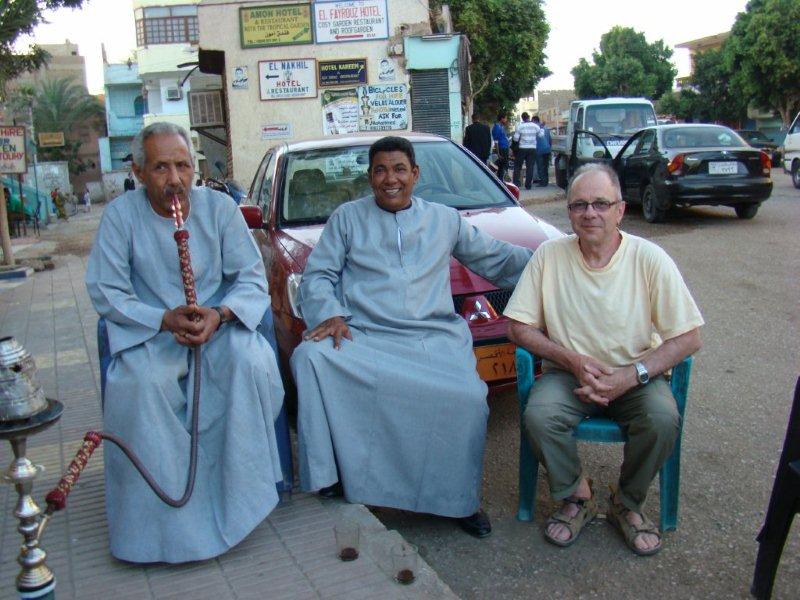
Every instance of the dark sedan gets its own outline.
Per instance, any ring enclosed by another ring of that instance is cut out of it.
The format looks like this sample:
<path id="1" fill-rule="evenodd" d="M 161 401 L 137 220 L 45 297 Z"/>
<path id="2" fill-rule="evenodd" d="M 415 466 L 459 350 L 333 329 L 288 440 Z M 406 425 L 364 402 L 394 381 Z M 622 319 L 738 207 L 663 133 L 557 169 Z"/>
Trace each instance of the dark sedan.
<path id="1" fill-rule="evenodd" d="M 765 151 L 770 157 L 773 165 L 779 165 L 781 162 L 781 154 L 778 148 L 778 144 L 763 132 L 758 130 L 737 130 L 736 132 L 750 145 L 755 148 Z"/>
<path id="2" fill-rule="evenodd" d="M 717 205 L 733 207 L 739 218 L 750 219 L 755 216 L 762 202 L 769 198 L 772 190 L 771 159 L 766 153 L 750 146 L 734 131 L 724 126 L 700 124 L 678 124 L 649 127 L 636 133 L 613 159 L 612 164 L 619 176 L 625 201 L 641 204 L 647 222 L 662 222 L 671 208 L 676 206 Z"/>

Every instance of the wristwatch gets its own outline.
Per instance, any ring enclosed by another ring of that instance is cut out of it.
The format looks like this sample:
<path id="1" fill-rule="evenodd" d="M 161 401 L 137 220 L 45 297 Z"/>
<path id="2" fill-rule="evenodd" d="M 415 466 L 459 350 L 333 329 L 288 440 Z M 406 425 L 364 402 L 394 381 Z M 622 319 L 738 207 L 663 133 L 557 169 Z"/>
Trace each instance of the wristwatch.
<path id="1" fill-rule="evenodd" d="M 636 371 L 638 383 L 645 386 L 650 380 L 649 374 L 645 366 L 642 362 L 636 362 L 634 365 Z"/>

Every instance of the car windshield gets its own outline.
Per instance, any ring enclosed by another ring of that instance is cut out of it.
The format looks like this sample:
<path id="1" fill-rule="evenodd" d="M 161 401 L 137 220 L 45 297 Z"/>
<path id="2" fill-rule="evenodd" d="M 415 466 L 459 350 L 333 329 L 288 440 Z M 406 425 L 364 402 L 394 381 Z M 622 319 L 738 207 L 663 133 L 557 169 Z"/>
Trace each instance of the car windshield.
<path id="1" fill-rule="evenodd" d="M 663 132 L 663 144 L 665 148 L 695 148 L 740 147 L 749 145 L 730 128 L 719 126 L 702 127 L 671 128 Z"/>
<path id="2" fill-rule="evenodd" d="M 618 105 L 594 105 L 587 108 L 584 128 L 598 135 L 609 135 L 632 134 L 645 127 L 656 125 L 656 118 L 652 105 L 642 104 L 628 104 Z"/>
<path id="3" fill-rule="evenodd" d="M 281 194 L 281 217 L 283 222 L 321 223 L 325 221 L 338 206 L 346 202 L 372 194 L 367 172 L 369 145 L 298 151 L 287 153 L 284 183 Z M 513 202 L 495 180 L 464 152 L 450 141 L 418 142 L 413 143 L 417 162 L 420 166 L 420 178 L 414 189 L 414 195 L 429 201 L 460 209 L 512 206 Z"/>

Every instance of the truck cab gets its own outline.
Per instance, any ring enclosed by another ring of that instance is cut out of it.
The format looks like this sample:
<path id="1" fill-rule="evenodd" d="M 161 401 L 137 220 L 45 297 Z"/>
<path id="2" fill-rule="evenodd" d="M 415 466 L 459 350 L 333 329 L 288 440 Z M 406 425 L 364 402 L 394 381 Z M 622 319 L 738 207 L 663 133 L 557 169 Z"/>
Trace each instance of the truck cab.
<path id="1" fill-rule="evenodd" d="M 606 158 L 606 148 L 614 156 L 630 138 L 635 133 L 644 127 L 656 125 L 656 115 L 652 103 L 645 98 L 607 98 L 599 100 L 576 100 L 571 103 L 569 119 L 565 136 L 554 136 L 553 143 L 556 182 L 560 187 L 565 188 L 569 179 L 577 168 L 585 163 Z M 605 148 L 595 136 L 599 137 L 605 144 Z"/>
<path id="2" fill-rule="evenodd" d="M 796 188 L 800 188 L 800 113 L 798 113 L 794 119 L 786 135 L 783 145 L 783 166 L 785 171 L 791 174 L 793 183 Z"/>

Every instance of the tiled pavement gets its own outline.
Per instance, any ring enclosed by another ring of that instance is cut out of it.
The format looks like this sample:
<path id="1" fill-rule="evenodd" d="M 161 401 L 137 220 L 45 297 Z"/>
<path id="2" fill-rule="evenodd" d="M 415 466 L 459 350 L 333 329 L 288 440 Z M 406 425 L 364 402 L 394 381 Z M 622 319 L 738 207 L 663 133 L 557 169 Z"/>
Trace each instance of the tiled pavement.
<path id="1" fill-rule="evenodd" d="M 104 505 L 102 447 L 97 450 L 69 498 L 68 508 L 53 517 L 41 541 L 48 554 L 47 563 L 57 575 L 57 599 L 113 598 L 119 600 L 150 598 L 234 599 L 377 598 L 456 598 L 453 593 L 424 562 L 416 582 L 407 587 L 392 582 L 389 548 L 401 539 L 397 532 L 389 531 L 362 506 L 320 501 L 316 496 L 297 494 L 280 506 L 240 545 L 217 559 L 179 566 L 159 565 L 144 567 L 118 562 L 109 555 Z M 59 423 L 29 440 L 28 456 L 45 469 L 34 484 L 34 498 L 41 503 L 75 453 L 86 430 L 100 427 L 99 372 L 95 331 L 97 318 L 84 287 L 85 258 L 56 257 L 56 270 L 40 272 L 18 285 L 0 285 L 0 334 L 14 336 L 36 359 L 39 380 L 48 396 L 60 400 L 66 407 Z M 0 598 L 14 598 L 14 578 L 19 569 L 16 560 L 21 540 L 13 513 L 17 493 L 5 484 L 0 489 Z M 362 532 L 361 554 L 357 561 L 345 563 L 336 558 L 332 525 L 343 518 L 359 520 Z M 0 445 L 0 466 L 4 471 L 12 458 L 9 445 L 3 441 Z"/>

